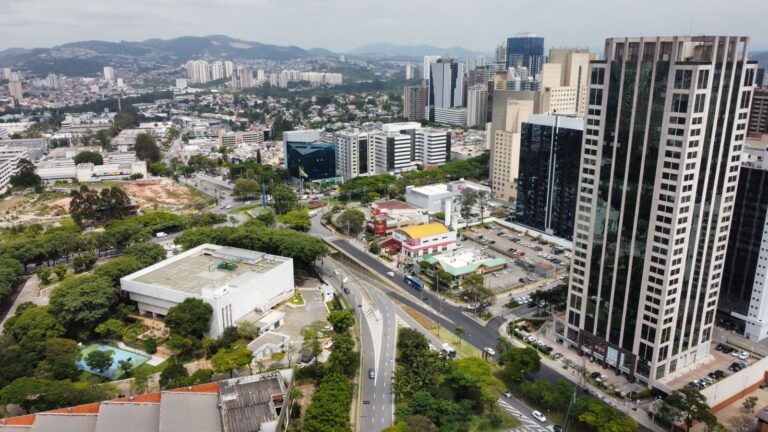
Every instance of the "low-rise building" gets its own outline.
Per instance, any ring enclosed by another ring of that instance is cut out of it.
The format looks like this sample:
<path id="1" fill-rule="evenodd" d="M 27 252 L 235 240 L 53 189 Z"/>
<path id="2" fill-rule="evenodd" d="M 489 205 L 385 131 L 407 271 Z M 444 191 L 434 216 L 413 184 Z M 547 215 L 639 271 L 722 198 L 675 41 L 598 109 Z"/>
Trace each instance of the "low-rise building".
<path id="1" fill-rule="evenodd" d="M 456 232 L 448 229 L 445 225 L 436 222 L 398 229 L 393 232 L 393 239 L 400 243 L 401 247 L 401 256 L 410 258 L 433 254 L 440 252 L 450 251 L 456 249 Z"/>
<path id="2" fill-rule="evenodd" d="M 189 298 L 198 298 L 211 305 L 213 310 L 208 337 L 216 338 L 228 327 L 236 325 L 237 321 L 254 311 L 265 312 L 291 297 L 294 291 L 292 259 L 244 249 L 208 244 L 204 244 L 121 278 L 121 289 L 129 294 L 131 299 L 137 302 L 140 313 L 165 316 L 170 308 Z"/>
<path id="3" fill-rule="evenodd" d="M 463 278 L 471 274 L 484 274 L 504 269 L 508 264 L 507 260 L 492 255 L 480 250 L 471 249 L 458 249 L 445 253 L 426 256 L 422 259 L 436 269 L 440 269 L 453 276 L 454 280 Z"/>

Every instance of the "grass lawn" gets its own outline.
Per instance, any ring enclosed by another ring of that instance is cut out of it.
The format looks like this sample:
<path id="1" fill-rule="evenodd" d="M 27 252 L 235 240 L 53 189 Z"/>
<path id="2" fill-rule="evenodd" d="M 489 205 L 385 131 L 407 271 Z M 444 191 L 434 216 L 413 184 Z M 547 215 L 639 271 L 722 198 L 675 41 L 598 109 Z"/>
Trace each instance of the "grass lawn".
<path id="1" fill-rule="evenodd" d="M 293 295 L 289 301 L 293 304 L 296 305 L 301 305 L 305 304 L 305 302 L 302 295 L 300 290 L 296 289 Z"/>
<path id="2" fill-rule="evenodd" d="M 489 415 L 481 416 L 474 416 L 468 426 L 468 432 L 488 432 L 505 431 L 522 426 L 522 422 L 505 410 L 497 406 L 494 407 L 498 416 L 497 418 L 501 420 L 501 424 L 493 425 L 492 423 L 492 419 Z"/>
<path id="3" fill-rule="evenodd" d="M 240 207 L 232 209 L 227 212 L 229 214 L 236 214 L 246 212 L 260 207 L 260 205 L 258 204 L 250 204 L 248 205 L 244 205 Z"/>
<path id="4" fill-rule="evenodd" d="M 448 344 L 456 350 L 458 355 L 460 358 L 475 357 L 482 357 L 482 352 L 470 344 L 466 341 L 462 339 L 460 344 L 459 339 L 453 332 L 453 331 L 440 326 L 439 336 L 436 327 L 429 330 L 442 341 Z"/>
<path id="5" fill-rule="evenodd" d="M 137 371 L 147 372 L 147 374 L 152 374 L 162 372 L 166 368 L 169 363 L 167 360 L 155 366 L 145 363 L 132 370 L 133 375 L 137 373 Z"/>

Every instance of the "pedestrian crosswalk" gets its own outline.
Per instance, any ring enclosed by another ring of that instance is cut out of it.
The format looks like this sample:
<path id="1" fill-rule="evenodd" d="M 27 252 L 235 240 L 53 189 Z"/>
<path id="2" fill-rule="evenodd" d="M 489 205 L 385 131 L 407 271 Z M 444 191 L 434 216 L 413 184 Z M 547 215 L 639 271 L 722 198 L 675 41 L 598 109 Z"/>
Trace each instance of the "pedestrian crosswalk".
<path id="1" fill-rule="evenodd" d="M 381 314 L 379 310 L 373 308 L 367 300 L 363 299 L 362 302 L 362 311 L 368 325 L 371 335 L 374 350 L 375 368 L 378 373 L 378 368 L 381 351 L 383 328 L 383 324 Z"/>
<path id="2" fill-rule="evenodd" d="M 532 432 L 551 432 L 552 428 L 550 427 L 544 426 L 536 420 L 529 417 L 507 402 L 501 399 L 496 402 L 504 409 L 520 420 L 523 426 L 513 430 L 517 431 Z"/>

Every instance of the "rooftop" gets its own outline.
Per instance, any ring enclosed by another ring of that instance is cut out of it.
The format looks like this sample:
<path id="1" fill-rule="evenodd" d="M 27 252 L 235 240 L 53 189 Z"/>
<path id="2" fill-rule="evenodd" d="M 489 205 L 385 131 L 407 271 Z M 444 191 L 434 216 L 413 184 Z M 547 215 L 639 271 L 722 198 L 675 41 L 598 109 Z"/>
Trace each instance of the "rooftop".
<path id="1" fill-rule="evenodd" d="M 492 256 L 474 249 L 465 249 L 463 250 L 457 250 L 442 254 L 436 255 L 426 255 L 423 260 L 433 265 L 438 263 L 443 270 L 454 276 L 460 276 L 466 274 L 475 272 L 481 267 L 491 268 L 508 265 L 505 259 Z"/>
<path id="2" fill-rule="evenodd" d="M 385 200 L 377 201 L 372 204 L 378 208 L 384 209 L 397 210 L 413 209 L 416 210 L 416 208 L 402 201 L 392 199 L 394 200 Z"/>
<path id="3" fill-rule="evenodd" d="M 235 287 L 251 279 L 257 274 L 267 273 L 288 259 L 250 250 L 206 244 L 202 245 L 171 258 L 165 260 L 127 277 L 128 280 L 173 290 L 192 295 L 201 296 L 204 288 L 216 289 L 228 286 Z"/>
<path id="4" fill-rule="evenodd" d="M 416 193 L 424 195 L 435 195 L 448 194 L 452 193 L 448 191 L 447 185 L 443 184 L 432 184 L 434 185 L 429 185 L 417 187 L 414 187 L 407 189 L 407 193 L 409 192 Z"/>
<path id="5" fill-rule="evenodd" d="M 399 229 L 412 238 L 420 238 L 442 234 L 449 232 L 448 228 L 446 228 L 443 224 L 436 222 L 433 223 L 425 224 L 409 227 Z"/>

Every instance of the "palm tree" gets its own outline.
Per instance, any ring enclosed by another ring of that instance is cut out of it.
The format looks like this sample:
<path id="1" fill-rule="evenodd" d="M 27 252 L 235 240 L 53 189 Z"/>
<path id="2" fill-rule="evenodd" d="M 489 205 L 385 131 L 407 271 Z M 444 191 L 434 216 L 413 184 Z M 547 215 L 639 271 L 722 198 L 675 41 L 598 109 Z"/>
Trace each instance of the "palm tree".
<path id="1" fill-rule="evenodd" d="M 454 332 L 459 339 L 459 347 L 461 346 L 462 338 L 465 332 L 465 329 L 462 327 L 457 327 Z"/>

